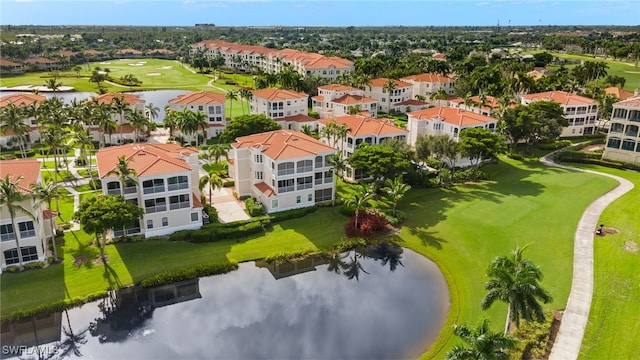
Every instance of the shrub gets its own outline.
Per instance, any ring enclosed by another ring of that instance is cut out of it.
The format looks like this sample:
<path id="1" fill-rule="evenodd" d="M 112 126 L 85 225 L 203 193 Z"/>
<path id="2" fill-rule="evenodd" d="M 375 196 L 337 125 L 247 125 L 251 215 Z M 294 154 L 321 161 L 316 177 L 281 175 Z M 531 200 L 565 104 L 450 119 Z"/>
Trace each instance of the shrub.
<path id="1" fill-rule="evenodd" d="M 385 230 L 388 222 L 383 216 L 376 212 L 372 211 L 359 212 L 357 228 L 355 224 L 356 217 L 354 215 L 345 227 L 345 232 L 348 237 L 369 237 L 377 234 Z"/>
<path id="2" fill-rule="evenodd" d="M 340 253 L 349 251 L 358 248 L 367 246 L 366 240 L 362 238 L 349 238 L 347 239 L 341 240 L 341 241 L 333 246 L 333 250 L 336 252 L 340 252 Z"/>
<path id="3" fill-rule="evenodd" d="M 303 217 L 306 215 L 317 211 L 318 208 L 315 204 L 314 206 L 284 211 L 271 214 L 270 218 L 272 222 L 277 222 L 292 219 Z"/>
<path id="4" fill-rule="evenodd" d="M 223 182 L 223 187 L 233 187 L 235 184 L 234 180 L 228 180 Z"/>
<path id="5" fill-rule="evenodd" d="M 174 271 L 166 271 L 148 278 L 141 281 L 140 285 L 144 287 L 152 287 L 164 285 L 205 276 L 228 273 L 235 270 L 239 267 L 237 263 L 227 262 L 222 263 L 215 263 L 201 264 L 179 269 Z"/>
<path id="6" fill-rule="evenodd" d="M 312 253 L 311 249 L 302 250 L 291 252 L 287 252 L 275 254 L 272 254 L 264 258 L 264 261 L 269 262 L 281 263 L 289 261 L 303 258 Z"/>
<path id="7" fill-rule="evenodd" d="M 341 204 L 340 210 L 339 210 L 341 214 L 347 216 L 347 217 L 351 217 L 354 216 L 355 212 L 355 208 L 344 204 L 342 206 Z"/>
<path id="8" fill-rule="evenodd" d="M 250 197 L 252 198 L 248 198 L 244 201 L 246 210 L 249 216 L 253 217 L 260 216 L 265 214 L 265 210 L 263 206 L 257 202 L 256 198 Z"/>
<path id="9" fill-rule="evenodd" d="M 205 204 L 204 207 L 204 212 L 209 216 L 210 222 L 211 223 L 217 223 L 218 221 L 218 213 L 216 208 L 209 204 Z"/>
<path id="10" fill-rule="evenodd" d="M 551 311 L 545 311 L 545 321 L 541 323 L 533 321 L 522 321 L 520 327 L 514 331 L 513 336 L 518 340 L 514 349 L 510 350 L 511 359 L 541 359 L 545 358 L 549 341 L 551 329 L 555 317 Z"/>
<path id="11" fill-rule="evenodd" d="M 382 212 L 381 213 L 381 214 L 389 224 L 395 226 L 401 223 L 406 218 L 406 214 L 402 211 L 400 210 L 396 210 L 395 215 L 394 217 L 392 209 L 388 209 Z"/>
<path id="12" fill-rule="evenodd" d="M 257 234 L 263 232 L 265 227 L 269 225 L 268 219 L 265 220 L 257 221 L 241 224 L 235 224 L 232 226 L 220 226 L 221 224 L 210 224 L 198 230 L 183 230 L 175 232 L 169 236 L 169 241 L 190 241 L 195 243 L 216 241 L 221 240 L 237 239 L 251 235 Z"/>

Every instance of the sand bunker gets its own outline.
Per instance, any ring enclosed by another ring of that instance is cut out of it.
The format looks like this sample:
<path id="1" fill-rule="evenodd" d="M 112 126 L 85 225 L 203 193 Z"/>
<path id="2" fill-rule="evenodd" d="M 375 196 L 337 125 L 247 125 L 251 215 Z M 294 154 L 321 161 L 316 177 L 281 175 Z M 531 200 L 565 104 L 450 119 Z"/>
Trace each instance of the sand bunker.
<path id="1" fill-rule="evenodd" d="M 626 73 L 636 74 L 640 74 L 640 71 L 623 71 Z"/>
<path id="2" fill-rule="evenodd" d="M 100 62 L 100 64 L 105 65 L 111 64 L 111 62 Z"/>
<path id="3" fill-rule="evenodd" d="M 148 73 L 145 75 L 150 76 L 159 76 L 162 74 L 160 73 Z"/>
<path id="4" fill-rule="evenodd" d="M 127 65 L 132 66 L 143 66 L 143 64 L 138 63 L 134 64 L 130 63 Z"/>
<path id="5" fill-rule="evenodd" d="M 161 67 L 156 69 L 171 69 L 174 67 L 172 66 L 165 66 Z"/>

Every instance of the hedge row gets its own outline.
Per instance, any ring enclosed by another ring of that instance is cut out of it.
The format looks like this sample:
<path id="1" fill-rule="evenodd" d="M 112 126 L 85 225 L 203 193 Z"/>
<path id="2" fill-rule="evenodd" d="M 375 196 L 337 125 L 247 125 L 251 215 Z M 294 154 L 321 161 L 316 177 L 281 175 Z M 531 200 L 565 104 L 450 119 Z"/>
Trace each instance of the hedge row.
<path id="1" fill-rule="evenodd" d="M 207 276 L 227 273 L 238 269 L 238 263 L 225 262 L 223 263 L 213 263 L 201 264 L 179 269 L 174 271 L 166 271 L 155 275 L 141 281 L 140 285 L 143 287 L 152 287 L 170 284 L 186 280 Z"/>
<path id="2" fill-rule="evenodd" d="M 53 303 L 40 305 L 31 309 L 19 310 L 13 312 L 7 315 L 2 315 L 0 321 L 5 322 L 10 322 L 29 317 L 63 311 L 69 308 L 79 306 L 86 303 L 103 298 L 108 295 L 108 291 L 103 291 L 76 298 L 61 300 Z"/>
<path id="3" fill-rule="evenodd" d="M 568 162 L 590 164 L 613 168 L 640 171 L 640 165 L 636 164 L 619 162 L 608 160 L 597 159 L 589 158 L 582 158 L 566 156 L 562 156 L 560 153 L 556 160 L 563 162 Z"/>

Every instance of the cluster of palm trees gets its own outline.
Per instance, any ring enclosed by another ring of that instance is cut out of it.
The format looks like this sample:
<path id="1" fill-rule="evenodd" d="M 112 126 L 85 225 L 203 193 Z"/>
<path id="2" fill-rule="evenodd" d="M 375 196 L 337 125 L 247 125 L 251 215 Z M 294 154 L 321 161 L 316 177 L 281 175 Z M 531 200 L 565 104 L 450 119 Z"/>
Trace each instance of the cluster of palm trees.
<path id="1" fill-rule="evenodd" d="M 199 137 L 198 132 L 202 130 L 202 138 L 205 143 L 207 139 L 207 134 L 208 120 L 207 115 L 200 111 L 193 111 L 185 107 L 182 111 L 173 110 L 168 106 L 165 107 L 166 115 L 164 121 L 164 126 L 169 129 L 170 138 L 174 136 L 174 129 L 179 129 L 182 134 L 195 138 L 195 145 L 199 146 Z"/>
<path id="2" fill-rule="evenodd" d="M 290 65 L 285 65 L 278 73 L 260 72 L 258 75 L 254 77 L 254 85 L 256 89 L 262 89 L 278 86 L 283 89 L 299 91 L 303 91 L 306 89 L 303 76 Z"/>
<path id="3" fill-rule="evenodd" d="M 553 300 L 549 294 L 539 283 L 543 276 L 540 268 L 530 260 L 523 257 L 523 252 L 528 246 L 516 247 L 509 256 L 496 257 L 491 263 L 487 273 L 490 278 L 485 284 L 485 288 L 489 290 L 481 302 L 481 307 L 485 310 L 492 306 L 497 300 L 507 304 L 508 310 L 504 332 L 502 334 L 493 332 L 489 328 L 488 320 L 484 319 L 477 328 L 471 328 L 461 325 L 454 325 L 454 334 L 460 337 L 466 342 L 468 346 L 456 345 L 446 356 L 446 360 L 477 359 L 509 359 L 508 350 L 515 345 L 515 339 L 509 336 L 510 326 L 513 322 L 518 328 L 521 320 L 543 322 L 545 318 L 541 303 L 547 304 Z"/>
<path id="4" fill-rule="evenodd" d="M 349 197 L 344 200 L 345 205 L 354 209 L 354 217 L 355 227 L 358 228 L 359 217 L 374 206 L 374 200 L 385 200 L 392 212 L 392 216 L 396 216 L 397 210 L 397 206 L 400 201 L 411 188 L 411 186 L 404 183 L 401 175 L 392 179 L 387 179 L 382 182 L 364 183 L 357 187 L 355 191 Z M 382 191 L 383 196 L 382 198 L 377 194 Z"/>
<path id="5" fill-rule="evenodd" d="M 201 192 L 201 198 L 204 198 L 203 193 L 205 187 L 209 187 L 209 205 L 211 205 L 212 193 L 215 189 L 220 189 L 224 187 L 224 181 L 225 173 L 223 163 L 220 161 L 227 158 L 230 147 L 228 144 L 215 144 L 208 147 L 203 153 L 203 157 L 207 160 L 209 165 L 205 169 L 208 173 L 201 177 L 199 181 L 199 188 Z"/>

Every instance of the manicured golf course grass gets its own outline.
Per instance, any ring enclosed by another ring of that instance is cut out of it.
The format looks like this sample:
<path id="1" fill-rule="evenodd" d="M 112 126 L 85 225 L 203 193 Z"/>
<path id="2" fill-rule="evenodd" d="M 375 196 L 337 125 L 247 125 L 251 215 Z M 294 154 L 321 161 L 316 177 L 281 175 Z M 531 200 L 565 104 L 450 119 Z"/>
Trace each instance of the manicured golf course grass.
<path id="1" fill-rule="evenodd" d="M 606 226 L 619 230 L 619 234 L 608 234 L 603 237 L 596 237 L 594 243 L 594 293 L 587 327 L 581 350 L 580 359 L 632 359 L 638 357 L 638 337 L 640 333 L 640 323 L 637 318 L 640 311 L 640 254 L 637 249 L 640 244 L 640 173 L 587 165 L 579 165 L 580 167 L 621 176 L 635 183 L 635 188 L 613 203 L 604 211 L 599 222 Z"/>
<path id="2" fill-rule="evenodd" d="M 545 308 L 556 309 L 565 306 L 571 283 L 573 236 L 578 219 L 589 203 L 616 185 L 615 181 L 601 176 L 545 167 L 536 161 L 526 162 L 505 159 L 484 169 L 492 180 L 448 189 L 413 189 L 399 206 L 408 216 L 401 230 L 393 239 L 399 243 L 432 259 L 441 268 L 450 287 L 451 309 L 444 327 L 434 345 L 423 357 L 440 359 L 459 340 L 452 336 L 452 324 L 475 324 L 484 316 L 488 317 L 496 331 L 500 330 L 506 315 L 506 306 L 498 303 L 486 313 L 480 309 L 480 301 L 484 294 L 485 273 L 489 263 L 495 256 L 506 255 L 517 245 L 532 244 L 527 250 L 526 256 L 540 266 L 545 276 L 543 285 L 555 299 Z M 72 257 L 82 254 L 95 259 L 98 249 L 87 246 L 92 237 L 80 232 L 67 234 L 63 247 L 65 262 L 45 269 L 2 275 L 1 314 L 62 299 L 66 296 L 78 297 L 137 282 L 160 271 L 176 269 L 198 263 L 220 261 L 247 261 L 275 254 L 305 250 L 320 251 L 329 249 L 343 238 L 343 228 L 348 219 L 337 208 L 324 208 L 303 218 L 283 222 L 276 225 L 264 235 L 237 241 L 223 241 L 204 244 L 174 243 L 161 240 L 107 246 L 109 266 L 86 264 L 74 267 Z"/>

